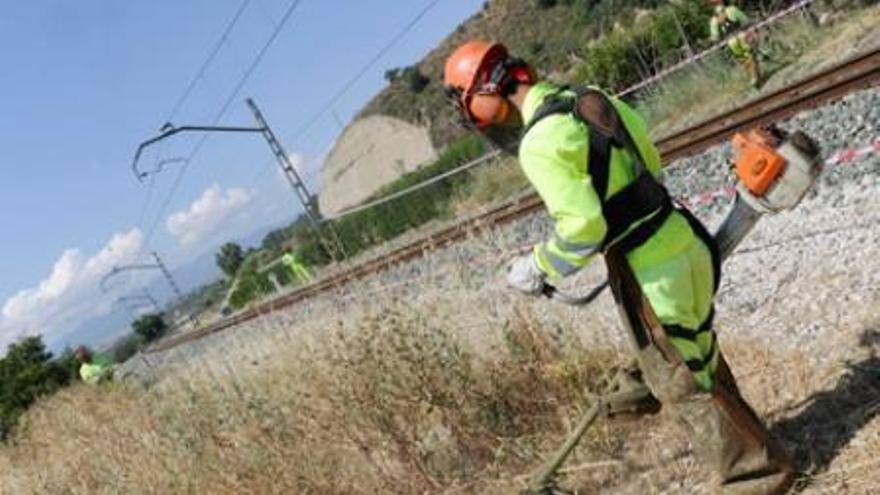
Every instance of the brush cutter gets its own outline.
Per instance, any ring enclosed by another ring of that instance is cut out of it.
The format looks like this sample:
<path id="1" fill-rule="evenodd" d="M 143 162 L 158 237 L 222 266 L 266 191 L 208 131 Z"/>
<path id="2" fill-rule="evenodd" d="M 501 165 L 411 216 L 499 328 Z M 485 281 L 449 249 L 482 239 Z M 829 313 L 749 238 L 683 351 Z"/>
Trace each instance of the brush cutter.
<path id="1" fill-rule="evenodd" d="M 813 185 L 820 170 L 819 149 L 812 139 L 802 132 L 789 133 L 772 126 L 734 135 L 733 142 L 735 157 L 733 167 L 737 176 L 736 195 L 733 206 L 713 237 L 717 246 L 718 256 L 722 261 L 729 256 L 762 216 L 794 208 Z M 604 394 L 591 397 L 592 403 L 568 438 L 528 481 L 528 495 L 549 495 L 566 493 L 556 488 L 553 479 L 557 471 L 589 428 L 600 416 L 629 411 L 655 400 L 647 386 L 635 380 L 626 380 L 626 374 L 619 374 L 609 385 Z M 541 293 L 544 297 L 572 306 L 583 306 L 593 301 L 610 284 L 606 280 L 581 297 L 567 294 L 546 282 Z"/>

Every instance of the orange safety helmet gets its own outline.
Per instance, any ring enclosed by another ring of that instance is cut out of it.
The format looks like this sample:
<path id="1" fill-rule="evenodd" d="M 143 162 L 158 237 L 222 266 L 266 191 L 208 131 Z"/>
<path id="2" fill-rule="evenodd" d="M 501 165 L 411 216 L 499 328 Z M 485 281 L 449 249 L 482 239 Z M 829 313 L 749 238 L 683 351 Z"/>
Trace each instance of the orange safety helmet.
<path id="1" fill-rule="evenodd" d="M 459 46 L 446 60 L 444 72 L 444 83 L 446 90 L 467 119 L 481 129 L 491 125 L 503 122 L 509 117 L 511 104 L 506 98 L 513 90 L 517 83 L 533 84 L 536 78 L 533 69 L 522 60 L 510 56 L 506 48 L 500 43 L 481 41 L 472 41 Z"/>

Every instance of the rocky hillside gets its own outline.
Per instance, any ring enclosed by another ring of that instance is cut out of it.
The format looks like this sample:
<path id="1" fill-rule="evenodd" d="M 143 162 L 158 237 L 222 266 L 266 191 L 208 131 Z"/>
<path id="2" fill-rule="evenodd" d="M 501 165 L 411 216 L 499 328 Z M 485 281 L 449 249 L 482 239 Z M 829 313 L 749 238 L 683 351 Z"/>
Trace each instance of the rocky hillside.
<path id="1" fill-rule="evenodd" d="M 361 112 L 358 118 L 379 113 L 392 116 L 430 128 L 433 141 L 440 147 L 462 132 L 452 111 L 446 101 L 442 87 L 443 62 L 450 52 L 463 41 L 474 39 L 494 39 L 505 43 L 513 52 L 529 59 L 546 75 L 560 77 L 581 62 L 580 53 L 590 40 L 613 28 L 616 23 L 626 23 L 634 19 L 643 9 L 651 9 L 664 2 L 656 0 L 564 0 L 558 1 L 520 0 L 492 0 L 485 3 L 483 9 L 464 22 L 439 45 L 414 66 L 428 83 L 416 92 L 403 73 L 372 99 Z"/>

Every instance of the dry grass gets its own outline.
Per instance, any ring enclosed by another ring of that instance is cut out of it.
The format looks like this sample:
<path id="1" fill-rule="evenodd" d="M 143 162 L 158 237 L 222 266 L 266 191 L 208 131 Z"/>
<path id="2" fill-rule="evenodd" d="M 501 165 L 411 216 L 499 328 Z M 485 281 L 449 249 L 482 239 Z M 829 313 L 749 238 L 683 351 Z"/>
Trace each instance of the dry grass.
<path id="1" fill-rule="evenodd" d="M 10 468 L 0 475 L 0 486 L 15 493 L 419 493 L 442 491 L 458 485 L 518 474 L 530 464 L 549 433 L 560 432 L 573 407 L 582 402 L 584 389 L 614 358 L 586 352 L 575 344 L 561 345 L 543 334 L 526 311 L 517 315 L 497 337 L 500 352 L 480 356 L 438 325 L 443 319 L 399 306 L 367 318 L 352 327 L 341 324 L 315 340 L 299 340 L 274 361 L 254 365 L 246 361 L 231 376 L 207 367 L 201 373 L 175 379 L 147 392 L 123 386 L 70 389 L 33 408 L 11 444 L 0 451 L 0 463 Z M 590 441 L 607 447 L 614 442 L 598 434 Z"/>
<path id="2" fill-rule="evenodd" d="M 595 389 L 626 356 L 585 346 L 579 336 L 597 329 L 547 323 L 530 305 L 475 300 L 460 292 L 416 306 L 383 303 L 345 320 L 323 320 L 262 345 L 260 355 L 239 350 L 237 360 L 227 362 L 216 356 L 196 361 L 145 391 L 129 386 L 71 388 L 33 408 L 9 445 L 0 448 L 0 492 L 17 494 L 174 493 L 260 494 L 265 493 L 362 494 L 389 493 L 515 493 L 522 488 L 522 477 L 564 438 L 585 403 L 584 390 Z M 850 366 L 838 362 L 816 370 L 799 354 L 780 355 L 750 342 L 723 342 L 747 396 L 775 423 L 774 429 L 796 448 L 809 493 L 870 493 L 868 487 L 880 482 L 871 450 L 880 447 L 880 426 L 876 420 L 880 400 L 877 332 L 866 331 Z M 703 493 L 711 480 L 693 458 L 680 430 L 663 415 L 628 423 L 604 422 L 594 427 L 567 465 L 561 484 L 580 493 Z"/>
<path id="3" fill-rule="evenodd" d="M 512 197 L 530 188 L 528 181 L 522 172 L 517 161 L 511 157 L 507 157 L 487 167 L 482 167 L 474 171 L 467 187 L 459 196 L 453 200 L 453 206 L 456 217 L 464 217 L 501 201 L 508 200 Z"/>

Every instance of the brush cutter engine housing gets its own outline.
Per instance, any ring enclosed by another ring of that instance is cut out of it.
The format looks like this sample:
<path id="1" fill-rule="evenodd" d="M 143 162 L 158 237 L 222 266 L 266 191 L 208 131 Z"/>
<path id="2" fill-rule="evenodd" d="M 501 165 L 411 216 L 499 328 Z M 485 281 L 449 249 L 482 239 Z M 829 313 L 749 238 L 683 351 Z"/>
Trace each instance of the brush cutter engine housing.
<path id="1" fill-rule="evenodd" d="M 790 134 L 775 127 L 767 127 L 736 134 L 733 138 L 735 171 L 738 179 L 737 188 L 740 196 L 753 208 L 762 213 L 774 213 L 794 208 L 812 186 L 820 171 L 819 153 L 818 146 L 805 134 L 799 131 Z"/>

